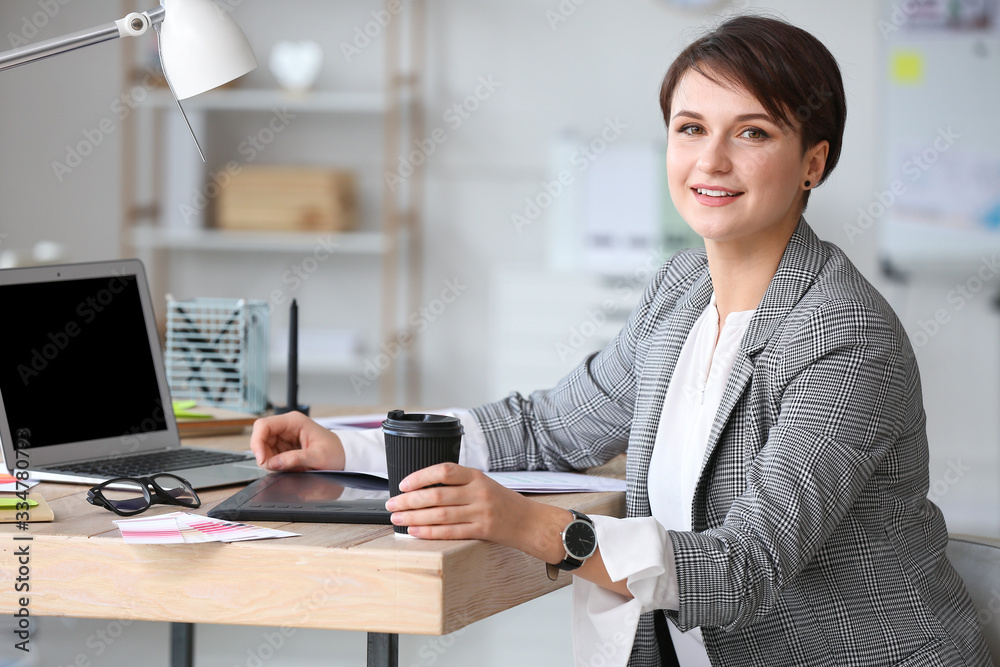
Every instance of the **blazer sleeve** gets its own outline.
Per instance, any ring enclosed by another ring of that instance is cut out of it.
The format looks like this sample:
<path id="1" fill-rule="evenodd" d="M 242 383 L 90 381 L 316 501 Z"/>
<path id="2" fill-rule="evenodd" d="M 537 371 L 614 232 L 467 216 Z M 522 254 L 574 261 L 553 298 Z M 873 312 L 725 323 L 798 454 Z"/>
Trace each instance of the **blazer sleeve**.
<path id="1" fill-rule="evenodd" d="M 781 592 L 814 558 L 867 487 L 879 465 L 899 440 L 908 400 L 913 400 L 917 375 L 911 352 L 902 353 L 903 333 L 884 316 L 859 303 L 830 301 L 816 309 L 787 341 L 781 343 L 783 350 L 772 363 L 769 393 L 779 412 L 760 452 L 746 465 L 745 490 L 733 503 L 722 525 L 699 533 L 670 531 L 678 580 L 679 611 L 668 611 L 682 631 L 698 626 L 716 626 L 728 630 L 747 626 L 772 610 Z M 863 564 L 867 555 L 849 547 L 835 556 Z M 767 406 L 755 405 L 748 412 L 748 419 L 758 419 Z M 754 428 L 751 423 L 728 425 L 737 428 Z M 916 451 L 896 455 L 917 457 Z"/>
<path id="2" fill-rule="evenodd" d="M 489 470 L 578 470 L 601 465 L 626 449 L 632 419 L 637 387 L 636 345 L 647 331 L 651 311 L 669 280 L 670 267 L 676 256 L 660 268 L 624 327 L 604 349 L 589 356 L 553 388 L 533 392 L 526 398 L 516 391 L 504 399 L 472 409 L 486 439 L 490 455 Z"/>

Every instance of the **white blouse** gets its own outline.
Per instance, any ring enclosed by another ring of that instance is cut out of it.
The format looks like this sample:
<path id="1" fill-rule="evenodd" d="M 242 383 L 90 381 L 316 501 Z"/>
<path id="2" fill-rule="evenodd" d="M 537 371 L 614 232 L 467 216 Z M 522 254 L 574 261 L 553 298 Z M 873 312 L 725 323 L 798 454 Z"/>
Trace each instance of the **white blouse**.
<path id="1" fill-rule="evenodd" d="M 690 531 L 692 502 L 712 427 L 745 330 L 755 310 L 730 313 L 720 332 L 714 293 L 707 307 L 696 322 L 682 348 L 664 402 L 648 471 L 647 486 L 652 517 L 625 519 L 594 517 L 602 559 L 613 582 L 625 579 L 633 600 L 578 578 L 574 582 L 574 650 L 577 665 L 590 664 L 596 649 L 603 651 L 607 666 L 627 664 L 640 614 L 655 609 L 679 609 L 677 582 L 671 541 L 665 530 Z M 682 634 L 672 623 L 667 623 L 681 667 L 699 667 L 710 665 L 699 628 Z M 610 646 L 616 649 L 612 655 L 607 655 Z"/>
<path id="2" fill-rule="evenodd" d="M 573 605 L 573 644 L 576 665 L 627 665 L 640 614 L 655 609 L 678 609 L 678 596 L 672 546 L 666 530 L 689 531 L 692 502 L 711 430 L 746 327 L 755 310 L 730 313 L 720 333 L 714 293 L 707 307 L 696 322 L 681 351 L 665 400 L 648 472 L 648 494 L 652 516 L 622 519 L 592 515 L 604 564 L 612 581 L 626 580 L 632 600 L 579 578 L 574 578 Z M 337 431 L 344 445 L 347 470 L 385 472 L 384 442 L 380 429 L 369 431 Z M 484 470 L 488 468 L 488 448 L 482 430 L 471 412 L 457 408 L 438 412 L 459 417 L 465 430 L 460 459 L 461 464 Z M 681 634 L 672 623 L 668 624 L 681 667 L 698 667 L 710 665 L 698 628 Z"/>

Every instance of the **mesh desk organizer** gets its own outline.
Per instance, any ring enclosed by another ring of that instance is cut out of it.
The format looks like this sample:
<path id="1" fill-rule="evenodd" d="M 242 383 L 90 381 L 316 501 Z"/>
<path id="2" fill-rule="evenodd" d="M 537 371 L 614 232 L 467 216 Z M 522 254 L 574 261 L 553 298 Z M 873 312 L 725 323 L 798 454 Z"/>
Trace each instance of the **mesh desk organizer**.
<path id="1" fill-rule="evenodd" d="M 173 400 L 192 399 L 211 406 L 253 413 L 262 413 L 267 406 L 269 310 L 265 301 L 210 298 L 175 300 L 168 297 L 166 357 L 167 378 Z"/>

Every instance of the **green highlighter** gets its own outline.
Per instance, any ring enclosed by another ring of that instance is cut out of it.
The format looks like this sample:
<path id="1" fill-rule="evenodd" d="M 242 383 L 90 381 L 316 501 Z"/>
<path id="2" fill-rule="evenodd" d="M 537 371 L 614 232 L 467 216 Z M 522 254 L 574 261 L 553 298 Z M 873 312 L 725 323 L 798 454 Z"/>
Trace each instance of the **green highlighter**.
<path id="1" fill-rule="evenodd" d="M 37 501 L 32 499 L 24 500 L 19 498 L 3 497 L 0 500 L 0 510 L 12 510 L 17 509 L 19 503 L 27 503 L 30 508 L 39 504 Z"/>

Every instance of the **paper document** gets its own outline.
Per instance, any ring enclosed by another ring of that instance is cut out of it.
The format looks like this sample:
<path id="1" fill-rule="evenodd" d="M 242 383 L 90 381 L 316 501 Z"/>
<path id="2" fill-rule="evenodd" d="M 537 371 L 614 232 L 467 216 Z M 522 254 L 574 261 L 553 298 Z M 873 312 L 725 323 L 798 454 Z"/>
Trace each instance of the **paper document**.
<path id="1" fill-rule="evenodd" d="M 354 415 L 334 417 L 326 417 L 314 418 L 315 422 L 330 430 L 364 430 L 381 428 L 382 423 L 386 418 L 386 413 L 376 413 L 378 414 Z"/>
<path id="2" fill-rule="evenodd" d="M 152 517 L 143 517 L 113 521 L 118 525 L 125 542 L 135 544 L 153 544 L 227 542 L 286 537 L 300 535 L 286 531 L 264 528 L 242 523 L 221 520 L 185 512 L 176 512 L 169 514 Z"/>
<path id="3" fill-rule="evenodd" d="M 485 474 L 507 488 L 524 493 L 561 493 L 584 492 L 624 492 L 626 488 L 625 480 L 566 472 L 538 471 L 517 471 L 513 472 L 489 472 Z"/>

